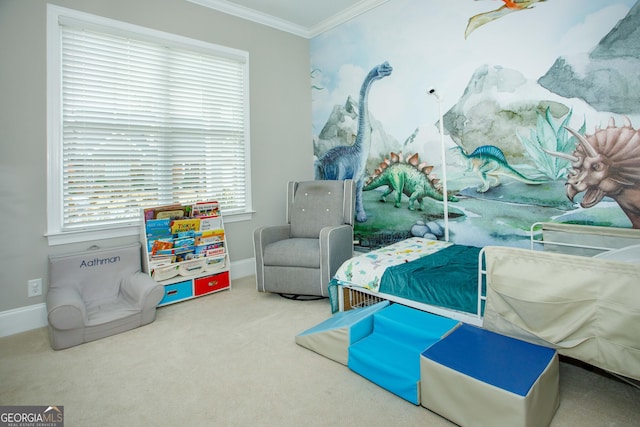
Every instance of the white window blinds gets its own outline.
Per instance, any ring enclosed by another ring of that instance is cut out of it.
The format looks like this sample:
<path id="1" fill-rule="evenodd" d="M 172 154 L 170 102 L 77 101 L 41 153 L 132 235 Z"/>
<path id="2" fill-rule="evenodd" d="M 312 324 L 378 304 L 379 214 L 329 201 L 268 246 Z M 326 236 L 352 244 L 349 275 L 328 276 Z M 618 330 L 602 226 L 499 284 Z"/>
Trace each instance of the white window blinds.
<path id="1" fill-rule="evenodd" d="M 243 55 L 204 49 L 201 44 L 189 48 L 184 42 L 173 44 L 161 39 L 119 31 L 111 32 L 72 20 L 68 23 L 60 23 L 61 140 L 59 157 L 61 181 L 61 232 L 97 227 L 124 225 L 140 220 L 140 208 L 162 204 L 187 203 L 202 200 L 219 200 L 223 214 L 243 213 L 248 210 L 248 130 L 247 58 Z"/>

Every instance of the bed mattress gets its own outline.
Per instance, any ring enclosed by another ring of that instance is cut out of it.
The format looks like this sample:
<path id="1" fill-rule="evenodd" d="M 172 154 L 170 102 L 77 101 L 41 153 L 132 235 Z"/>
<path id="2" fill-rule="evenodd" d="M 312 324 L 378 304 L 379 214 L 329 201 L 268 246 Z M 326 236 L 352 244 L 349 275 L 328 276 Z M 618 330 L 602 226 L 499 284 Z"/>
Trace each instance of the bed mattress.
<path id="1" fill-rule="evenodd" d="M 480 248 L 420 238 L 410 238 L 386 247 L 353 258 L 347 261 L 339 268 L 332 281 L 334 285 L 338 284 L 367 289 L 375 293 L 388 294 L 418 302 L 469 313 L 476 313 L 478 302 L 478 260 Z"/>

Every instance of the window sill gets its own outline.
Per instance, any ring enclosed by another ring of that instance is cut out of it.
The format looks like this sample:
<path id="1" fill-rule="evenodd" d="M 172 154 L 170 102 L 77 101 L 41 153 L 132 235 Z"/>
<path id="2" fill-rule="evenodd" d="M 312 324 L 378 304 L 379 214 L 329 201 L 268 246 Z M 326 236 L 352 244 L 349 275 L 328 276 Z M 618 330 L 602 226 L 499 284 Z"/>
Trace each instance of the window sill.
<path id="1" fill-rule="evenodd" d="M 140 234 L 140 224 L 109 228 L 105 228 L 93 230 L 82 230 L 66 232 L 53 232 L 44 234 L 48 241 L 48 245 L 51 246 L 78 243 L 124 237 L 137 236 Z M 223 215 L 223 219 L 226 224 L 235 222 L 248 221 L 252 220 L 254 211 L 249 212 Z"/>
<path id="2" fill-rule="evenodd" d="M 89 231 L 85 230 L 81 230 L 68 232 L 54 232 L 45 234 L 48 240 L 48 245 L 52 246 L 77 243 L 123 237 L 139 235 L 140 231 L 140 226 L 124 226 L 126 227 L 110 228 L 93 230 Z"/>

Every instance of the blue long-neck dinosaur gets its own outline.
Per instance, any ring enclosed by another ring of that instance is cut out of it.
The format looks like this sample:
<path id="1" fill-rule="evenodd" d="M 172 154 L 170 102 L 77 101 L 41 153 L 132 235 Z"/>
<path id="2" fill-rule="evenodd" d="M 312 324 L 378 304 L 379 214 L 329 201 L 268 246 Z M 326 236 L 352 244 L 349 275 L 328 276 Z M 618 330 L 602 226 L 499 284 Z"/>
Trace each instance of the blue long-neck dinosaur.
<path id="1" fill-rule="evenodd" d="M 373 82 L 388 76 L 392 73 L 392 68 L 387 61 L 372 68 L 361 85 L 359 96 L 359 106 L 358 129 L 355 141 L 352 145 L 338 146 L 329 150 L 315 162 L 315 179 L 337 180 L 352 179 L 356 182 L 356 221 L 361 222 L 367 221 L 367 217 L 362 200 L 362 193 L 365 177 L 367 160 L 371 145 L 371 126 L 368 109 L 368 95 Z"/>

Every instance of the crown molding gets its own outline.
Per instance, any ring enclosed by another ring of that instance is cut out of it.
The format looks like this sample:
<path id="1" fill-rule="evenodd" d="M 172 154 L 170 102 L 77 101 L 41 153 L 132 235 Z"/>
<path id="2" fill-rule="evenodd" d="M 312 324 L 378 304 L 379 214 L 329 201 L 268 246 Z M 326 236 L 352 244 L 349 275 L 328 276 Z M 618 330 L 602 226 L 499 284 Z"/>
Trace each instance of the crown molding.
<path id="1" fill-rule="evenodd" d="M 308 29 L 308 33 L 307 38 L 312 38 L 325 32 L 352 19 L 389 1 L 390 0 L 363 0 L 333 16 Z"/>
<path id="2" fill-rule="evenodd" d="M 285 20 L 266 14 L 257 11 L 240 5 L 235 4 L 226 0 L 187 0 L 187 1 L 232 15 L 244 19 L 274 28 L 294 34 L 303 37 L 308 37 L 309 32 L 307 28 L 297 25 Z"/>
<path id="3" fill-rule="evenodd" d="M 363 0 L 310 28 L 304 27 L 268 14 L 263 13 L 231 2 L 227 0 L 187 0 L 187 1 L 244 19 L 264 25 L 308 39 L 316 36 L 335 27 L 356 17 L 363 13 L 389 1 L 390 0 Z"/>

